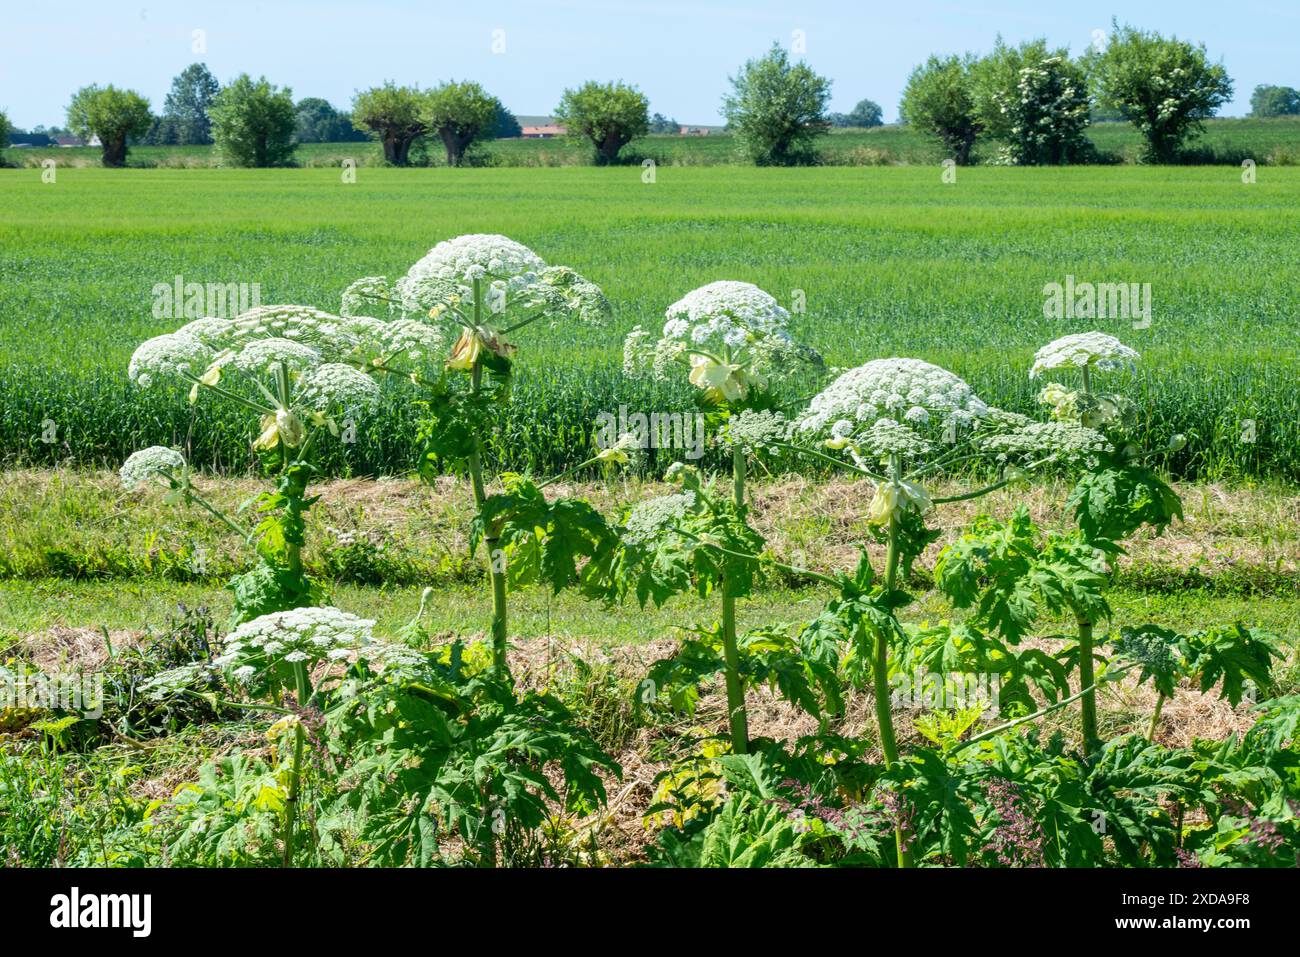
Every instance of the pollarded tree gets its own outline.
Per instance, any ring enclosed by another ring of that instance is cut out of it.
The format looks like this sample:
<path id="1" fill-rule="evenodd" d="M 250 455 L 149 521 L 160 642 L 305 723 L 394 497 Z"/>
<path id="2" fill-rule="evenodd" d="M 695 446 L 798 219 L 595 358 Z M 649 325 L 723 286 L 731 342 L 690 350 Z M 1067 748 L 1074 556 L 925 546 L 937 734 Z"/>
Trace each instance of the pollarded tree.
<path id="1" fill-rule="evenodd" d="M 724 115 L 747 155 L 758 165 L 795 165 L 816 161 L 815 139 L 829 130 L 826 107 L 830 94 L 831 81 L 817 74 L 805 63 L 791 64 L 784 49 L 775 44 L 764 57 L 747 61 L 737 76 L 731 78 L 732 93 L 724 98 Z"/>
<path id="2" fill-rule="evenodd" d="M 1251 117 L 1268 117 L 1300 115 L 1300 91 L 1287 86 L 1265 85 L 1256 85 L 1251 97 Z"/>
<path id="3" fill-rule="evenodd" d="M 616 163 L 620 150 L 633 139 L 648 134 L 650 126 L 647 97 L 636 88 L 620 82 L 603 84 L 590 80 L 576 90 L 566 89 L 556 112 L 556 120 L 566 126 L 570 135 L 591 141 L 596 150 L 597 162 L 603 165 Z"/>
<path id="4" fill-rule="evenodd" d="M 1116 109 L 1140 131 L 1146 141 L 1144 157 L 1149 162 L 1166 163 L 1175 161 L 1185 140 L 1202 129 L 1202 121 L 1214 115 L 1216 109 L 1231 98 L 1234 86 L 1222 64 L 1210 63 L 1204 46 L 1114 23 L 1105 49 L 1091 51 L 1083 58 L 1099 105 Z"/>
<path id="5" fill-rule="evenodd" d="M 1084 159 L 1090 147 L 1085 134 L 1091 118 L 1091 103 L 1084 68 L 1070 60 L 1067 49 L 1049 49 L 1044 39 L 1029 40 L 1017 47 L 1007 46 L 999 36 L 993 52 L 972 65 L 972 93 L 978 120 L 988 134 L 1004 142 L 1003 158 L 1018 165 L 1055 165 Z"/>
<path id="6" fill-rule="evenodd" d="M 163 122 L 174 134 L 172 141 L 181 145 L 193 145 L 208 144 L 212 142 L 210 112 L 213 101 L 220 89 L 219 83 L 204 64 L 196 63 L 189 66 L 173 79 L 171 89 L 164 102 Z"/>
<path id="7" fill-rule="evenodd" d="M 235 166 L 262 167 L 285 165 L 291 160 L 296 144 L 293 137 L 297 121 L 295 106 L 290 88 L 276 88 L 263 77 L 254 82 L 248 74 L 242 74 L 217 93 L 210 111 L 215 142 L 224 159 Z"/>
<path id="8" fill-rule="evenodd" d="M 497 118 L 497 99 L 489 95 L 479 84 L 472 81 L 448 81 L 428 93 L 421 115 L 429 131 L 437 133 L 443 141 L 448 166 L 460 166 L 468 149 L 476 142 L 492 135 Z"/>
<path id="9" fill-rule="evenodd" d="M 429 132 L 423 114 L 426 96 L 416 87 L 397 86 L 390 81 L 381 86 L 360 92 L 355 95 L 352 108 L 352 122 L 357 128 L 370 131 L 382 144 L 385 161 L 396 166 L 408 166 L 410 149 L 415 140 Z"/>
<path id="10" fill-rule="evenodd" d="M 90 85 L 77 91 L 67 109 L 68 128 L 75 134 L 87 140 L 98 136 L 102 149 L 102 162 L 105 167 L 120 167 L 125 165 L 128 137 L 143 136 L 151 128 L 152 117 L 148 100 L 134 91 L 118 89 L 111 85 L 102 88 L 97 85 Z"/>
<path id="11" fill-rule="evenodd" d="M 932 55 L 925 63 L 917 67 L 908 78 L 900 106 L 900 113 L 906 122 L 940 139 L 958 165 L 967 165 L 970 161 L 970 153 L 977 137 L 984 128 L 977 115 L 973 92 L 972 71 L 975 60 L 970 56 L 961 57 L 954 55 L 943 57 Z"/>

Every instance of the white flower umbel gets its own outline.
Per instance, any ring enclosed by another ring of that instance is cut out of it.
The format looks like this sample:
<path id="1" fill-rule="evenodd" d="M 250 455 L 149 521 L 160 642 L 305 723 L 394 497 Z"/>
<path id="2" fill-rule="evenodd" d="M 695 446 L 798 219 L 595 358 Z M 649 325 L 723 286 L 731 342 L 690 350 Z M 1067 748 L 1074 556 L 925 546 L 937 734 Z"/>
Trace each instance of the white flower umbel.
<path id="1" fill-rule="evenodd" d="M 363 316 L 372 316 L 382 312 L 392 313 L 396 308 L 395 295 L 385 276 L 370 276 L 356 280 L 345 289 L 341 297 L 341 313 L 342 317 Z"/>
<path id="2" fill-rule="evenodd" d="M 1098 331 L 1092 331 L 1059 338 L 1039 349 L 1029 374 L 1034 379 L 1047 370 L 1069 367 L 1109 371 L 1133 368 L 1140 355 L 1136 350 L 1126 346 L 1115 337 Z"/>
<path id="3" fill-rule="evenodd" d="M 1079 458 L 1111 451 L 1112 445 L 1101 433 L 1073 422 L 1054 421 L 1050 422 L 1030 422 L 1012 430 L 981 438 L 980 443 L 985 449 L 1002 455 L 1009 459 L 1046 457 Z"/>
<path id="4" fill-rule="evenodd" d="M 691 292 L 667 308 L 661 336 L 653 342 L 650 333 L 637 327 L 624 339 L 624 372 L 629 375 L 651 374 L 655 379 L 665 379 L 684 366 L 689 368 L 689 381 L 717 400 L 731 402 L 747 399 L 753 390 L 766 390 L 778 380 L 792 379 L 806 373 L 805 363 L 821 361 L 814 351 L 797 346 L 786 329 L 791 315 L 769 294 L 751 283 L 726 280 L 708 284 Z"/>
<path id="5" fill-rule="evenodd" d="M 232 675 L 251 677 L 265 668 L 286 664 L 301 664 L 309 669 L 322 662 L 335 662 L 355 659 L 373 640 L 373 622 L 329 606 L 300 608 L 268 614 L 246 622 L 229 635 L 221 655 L 214 663 L 231 670 Z"/>
<path id="6" fill-rule="evenodd" d="M 249 342 L 234 355 L 233 363 L 237 369 L 248 374 L 265 373 L 278 366 L 296 372 L 312 369 L 321 364 L 322 358 L 320 352 L 303 343 L 281 338 L 267 338 Z"/>
<path id="7" fill-rule="evenodd" d="M 383 346 L 386 354 L 392 356 L 403 354 L 413 360 L 418 360 L 437 355 L 446 349 L 447 339 L 443 331 L 439 328 L 424 322 L 408 319 L 400 319 L 385 324 L 383 331 Z"/>
<path id="8" fill-rule="evenodd" d="M 346 364 L 334 363 L 325 363 L 305 373 L 299 381 L 295 405 L 307 410 L 329 414 L 340 412 L 345 415 L 356 416 L 373 413 L 379 406 L 381 393 L 378 384 L 369 376 Z"/>
<path id="9" fill-rule="evenodd" d="M 198 377 L 215 357 L 212 349 L 194 336 L 183 333 L 172 333 L 151 338 L 138 346 L 131 358 L 128 368 L 128 376 L 131 382 L 142 388 L 147 388 L 160 379 L 188 376 Z"/>
<path id="10" fill-rule="evenodd" d="M 177 334 L 183 334 L 192 336 L 211 348 L 219 350 L 228 346 L 232 339 L 236 328 L 232 320 L 214 317 L 202 317 L 189 322 L 177 330 Z"/>
<path id="11" fill-rule="evenodd" d="M 696 507 L 696 498 L 693 490 L 681 493 L 671 494 L 646 500 L 636 505 L 629 514 L 624 524 L 624 537 L 627 542 L 635 544 L 651 544 L 663 530 L 677 524 Z"/>
<path id="12" fill-rule="evenodd" d="M 806 435 L 844 438 L 867 429 L 883 419 L 907 423 L 915 427 L 971 424 L 988 413 L 989 407 L 976 396 L 964 380 L 943 368 L 921 360 L 908 358 L 877 359 L 845 372 L 814 398 L 797 423 L 798 430 Z"/>
<path id="13" fill-rule="evenodd" d="M 588 323 L 604 322 L 611 309 L 600 288 L 565 266 L 549 266 L 530 249 L 501 235 L 473 234 L 441 242 L 396 282 L 389 296 L 406 315 L 430 322 L 458 335 L 447 359 L 447 368 L 469 371 L 493 355 L 507 361 L 516 349 L 505 337 L 536 321 L 576 320 Z M 368 297 L 379 296 L 380 277 L 371 277 L 348 289 L 348 309 L 355 308 Z"/>
<path id="14" fill-rule="evenodd" d="M 160 446 L 153 446 L 135 452 L 126 459 L 120 469 L 119 474 L 123 486 L 128 490 L 133 490 L 147 483 L 160 480 L 165 484 L 170 484 L 169 479 L 185 468 L 185 457 L 178 451 Z"/>
<path id="15" fill-rule="evenodd" d="M 767 449 L 788 440 L 790 424 L 781 413 L 769 410 L 759 411 L 745 410 L 727 420 L 721 431 L 720 440 L 727 447 L 739 447 L 745 455 L 751 455 L 760 450 Z"/>
<path id="16" fill-rule="evenodd" d="M 405 310 L 414 313 L 435 309 L 449 300 L 466 298 L 476 281 L 502 295 L 536 281 L 536 274 L 545 268 L 545 262 L 529 248 L 502 235 L 488 234 L 469 234 L 440 242 L 410 268 L 405 276 L 397 281 L 395 290 Z"/>

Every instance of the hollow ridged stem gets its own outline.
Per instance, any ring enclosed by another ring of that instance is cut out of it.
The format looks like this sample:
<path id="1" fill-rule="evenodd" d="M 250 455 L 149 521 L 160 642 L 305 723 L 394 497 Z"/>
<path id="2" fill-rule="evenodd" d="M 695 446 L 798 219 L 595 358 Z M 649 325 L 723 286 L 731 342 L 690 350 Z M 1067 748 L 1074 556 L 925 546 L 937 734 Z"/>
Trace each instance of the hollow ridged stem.
<path id="1" fill-rule="evenodd" d="M 886 767 L 891 769 L 898 764 L 899 757 L 896 737 L 892 719 L 890 691 L 888 678 L 889 658 L 888 635 L 878 628 L 875 634 L 873 664 L 873 690 L 876 718 Z M 888 530 L 885 585 L 886 593 L 892 593 L 895 589 L 900 558 L 898 516 L 891 513 Z M 895 825 L 896 854 L 899 868 L 912 867 L 911 853 L 907 846 L 907 837 L 901 823 Z M 890 466 L 892 481 L 901 481 L 901 464 L 899 458 L 891 455 Z"/>
<path id="2" fill-rule="evenodd" d="M 735 597 L 730 593 L 729 584 L 724 581 L 722 599 L 722 631 L 729 726 L 733 752 L 739 754 L 748 753 L 748 735 L 743 683 L 740 674 L 736 627 Z M 743 507 L 745 500 L 746 460 L 743 452 L 738 445 L 733 450 L 733 501 L 737 508 Z"/>
<path id="3" fill-rule="evenodd" d="M 1081 712 L 1081 727 L 1085 751 L 1090 751 L 1098 738 L 1096 700 L 1093 654 L 1093 623 L 1080 620 L 1078 624 L 1079 633 L 1078 644 L 1079 656 L 1080 688 L 1085 690 L 1080 700 Z"/>
<path id="4" fill-rule="evenodd" d="M 495 528 L 489 528 L 484 539 L 487 555 L 487 564 L 491 583 L 493 608 L 491 627 L 494 668 L 503 675 L 507 670 L 507 598 L 505 572 L 497 557 L 497 546 L 499 539 Z M 476 433 L 468 464 L 476 509 L 481 510 L 487 498 L 483 474 L 481 438 Z M 474 321 L 476 326 L 481 325 L 483 305 L 481 282 L 476 279 L 473 284 L 474 296 Z M 471 390 L 476 393 L 482 389 L 482 365 L 477 359 L 471 368 Z"/>

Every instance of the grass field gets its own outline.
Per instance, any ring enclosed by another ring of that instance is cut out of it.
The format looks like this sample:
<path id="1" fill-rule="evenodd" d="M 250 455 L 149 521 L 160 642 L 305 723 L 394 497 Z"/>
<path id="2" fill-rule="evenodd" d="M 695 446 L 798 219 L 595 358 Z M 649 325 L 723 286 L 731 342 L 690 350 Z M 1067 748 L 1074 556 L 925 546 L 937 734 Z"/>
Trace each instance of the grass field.
<path id="1" fill-rule="evenodd" d="M 665 306 L 699 284 L 722 277 L 754 281 L 788 303 L 803 289 L 808 311 L 797 317 L 797 332 L 839 366 L 897 353 L 939 362 L 966 376 L 987 400 L 1021 410 L 1031 407 L 1037 386 L 1025 377 L 1034 348 L 1059 335 L 1095 326 L 1120 335 L 1145 355 L 1132 388 L 1154 412 L 1144 426 L 1156 442 L 1183 431 L 1189 446 L 1166 464 L 1182 476 L 1300 476 L 1300 358 L 1295 307 L 1300 170 L 1267 169 L 1248 187 L 1233 168 L 962 169 L 955 184 L 944 185 L 934 168 L 717 169 L 661 169 L 653 184 L 642 183 L 641 169 L 362 170 L 351 185 L 332 170 L 61 170 L 52 185 L 30 170 L 0 170 L 0 454 L 11 462 L 109 464 L 145 443 L 184 443 L 198 462 L 239 470 L 248 464 L 248 437 L 241 424 L 197 419 L 177 396 L 135 397 L 125 381 L 126 361 L 137 342 L 180 323 L 151 316 L 154 284 L 186 281 L 257 283 L 263 302 L 300 302 L 336 310 L 340 290 L 358 275 L 399 274 L 436 241 L 464 232 L 503 232 L 598 281 L 614 303 L 615 319 L 606 329 L 540 329 L 524 342 L 518 389 L 493 452 L 508 466 L 552 470 L 583 455 L 596 415 L 625 403 L 644 410 L 682 408 L 687 395 L 625 380 L 620 370 L 621 338 L 635 323 L 657 325 Z M 1071 275 L 1078 281 L 1151 283 L 1151 328 L 1133 330 L 1131 321 L 1044 319 L 1043 285 Z M 388 413 L 369 424 L 349 459 L 326 463 L 337 472 L 398 473 L 414 463 L 410 422 Z M 1253 420 L 1255 442 L 1241 440 Z"/>
<path id="2" fill-rule="evenodd" d="M 1257 119 L 1231 118 L 1207 120 L 1203 135 L 1189 142 L 1184 162 L 1238 165 L 1247 157 L 1262 165 L 1300 165 L 1300 121 L 1293 118 Z M 868 129 L 836 130 L 818 145 L 821 162 L 828 165 L 938 164 L 945 154 L 936 140 L 906 126 L 890 125 Z M 728 164 L 738 162 L 736 141 L 727 134 L 688 137 L 652 135 L 627 146 L 623 158 L 634 164 L 648 157 L 662 165 L 691 166 Z M 482 144 L 473 150 L 472 162 L 487 165 L 541 167 L 590 164 L 593 150 L 583 143 L 560 139 L 505 139 Z M 382 165 L 382 152 L 375 142 L 301 144 L 294 159 L 301 166 L 339 166 L 346 158 L 362 166 Z M 209 146 L 133 146 L 127 164 L 131 166 L 187 168 L 217 165 L 221 161 Z M 1134 163 L 1140 154 L 1141 140 L 1133 125 L 1122 122 L 1096 123 L 1088 132 L 1102 163 Z M 67 166 L 99 166 L 99 148 L 13 148 L 0 153 L 11 165 L 38 166 L 47 158 Z M 412 162 L 442 164 L 444 155 L 436 143 L 418 145 Z M 996 154 L 996 146 L 978 142 L 974 156 L 992 159 Z"/>

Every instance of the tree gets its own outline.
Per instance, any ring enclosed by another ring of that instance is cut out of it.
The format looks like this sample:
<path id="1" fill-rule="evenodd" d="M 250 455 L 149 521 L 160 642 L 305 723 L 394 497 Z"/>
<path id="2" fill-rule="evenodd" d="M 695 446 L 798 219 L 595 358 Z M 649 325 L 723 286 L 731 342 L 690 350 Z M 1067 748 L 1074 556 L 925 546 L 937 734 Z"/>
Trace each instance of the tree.
<path id="1" fill-rule="evenodd" d="M 972 94 L 976 115 L 985 132 L 1004 143 L 1003 158 L 1018 165 L 1055 165 L 1085 159 L 1091 146 L 1085 135 L 1090 122 L 1091 103 L 1086 74 L 1080 65 L 1070 60 L 1067 49 L 1049 49 L 1044 39 L 1029 40 L 1017 47 L 1007 46 L 999 36 L 993 52 L 971 65 Z"/>
<path id="2" fill-rule="evenodd" d="M 0 110 L 0 150 L 8 147 L 10 134 L 13 130 L 12 124 L 4 112 Z"/>
<path id="3" fill-rule="evenodd" d="M 443 142 L 448 166 L 460 166 L 467 150 L 478 140 L 490 137 L 497 114 L 497 99 L 487 94 L 479 84 L 472 81 L 449 81 L 429 92 L 421 115 L 428 130 L 437 133 Z"/>
<path id="4" fill-rule="evenodd" d="M 598 164 L 610 164 L 617 162 L 619 151 L 632 140 L 649 132 L 648 98 L 636 88 L 620 82 L 603 84 L 591 80 L 575 90 L 566 88 L 556 112 L 556 120 L 567 127 L 569 135 L 588 140 L 595 146 Z"/>
<path id="5" fill-rule="evenodd" d="M 971 73 L 975 60 L 970 55 L 941 57 L 932 55 L 926 62 L 914 69 L 907 81 L 900 106 L 900 112 L 905 121 L 938 138 L 948 150 L 958 165 L 967 165 L 970 161 L 971 148 L 984 128 L 976 113 Z"/>
<path id="6" fill-rule="evenodd" d="M 681 127 L 675 118 L 669 118 L 660 113 L 656 112 L 651 118 L 649 124 L 649 132 L 656 134 L 676 134 L 680 132 Z"/>
<path id="7" fill-rule="evenodd" d="M 1222 64 L 1210 63 L 1204 46 L 1113 23 L 1111 36 L 1103 50 L 1093 49 L 1083 58 L 1099 105 L 1118 109 L 1142 134 L 1146 142 L 1143 158 L 1150 162 L 1167 163 L 1175 161 L 1185 140 L 1203 129 L 1202 121 L 1214 115 L 1217 108 L 1232 97 L 1233 85 Z"/>
<path id="8" fill-rule="evenodd" d="M 494 98 L 495 108 L 495 114 L 491 134 L 493 138 L 515 138 L 522 136 L 522 128 L 514 114 L 510 112 L 498 98 Z"/>
<path id="9" fill-rule="evenodd" d="M 168 142 L 184 145 L 196 145 L 212 143 L 210 111 L 214 99 L 221 87 L 204 63 L 193 63 L 173 79 L 171 89 L 165 100 L 163 114 L 163 126 L 170 129 Z"/>
<path id="10" fill-rule="evenodd" d="M 1300 91 L 1286 86 L 1257 85 L 1251 95 L 1251 117 L 1270 117 L 1300 115 Z"/>
<path id="11" fill-rule="evenodd" d="M 291 88 L 276 88 L 263 77 L 254 82 L 247 74 L 242 74 L 217 93 L 210 111 L 214 139 L 223 158 L 236 166 L 263 167 L 285 165 L 291 160 L 296 144 L 293 139 L 296 123 L 296 115 Z"/>
<path id="12" fill-rule="evenodd" d="M 847 114 L 848 126 L 866 128 L 883 125 L 883 111 L 880 105 L 869 99 L 863 99 L 857 103 L 851 112 Z"/>
<path id="13" fill-rule="evenodd" d="M 399 87 L 387 81 L 383 86 L 369 89 L 355 95 L 352 106 L 352 123 L 359 129 L 368 129 L 381 142 L 386 162 L 398 166 L 408 166 L 410 148 L 414 141 L 429 131 L 423 114 L 426 97 L 417 87 Z"/>
<path id="14" fill-rule="evenodd" d="M 323 98 L 308 97 L 299 101 L 295 107 L 296 138 L 299 143 L 324 143 L 353 141 L 366 138 L 364 134 L 354 128 L 350 115 L 346 112 L 339 111 Z"/>
<path id="15" fill-rule="evenodd" d="M 825 113 L 832 81 L 818 75 L 804 63 L 791 65 L 784 49 L 775 43 L 767 55 L 746 62 L 737 76 L 730 78 L 732 93 L 724 98 L 723 111 L 743 150 L 758 165 L 793 165 L 816 161 L 815 140 L 830 128 Z"/>
<path id="16" fill-rule="evenodd" d="M 67 120 L 69 128 L 74 134 L 88 140 L 98 136 L 102 150 L 102 162 L 105 167 L 120 167 L 126 164 L 128 137 L 140 137 L 149 131 L 153 119 L 148 100 L 132 90 L 120 90 L 111 85 L 102 88 L 91 84 L 77 91 L 67 109 Z"/>

